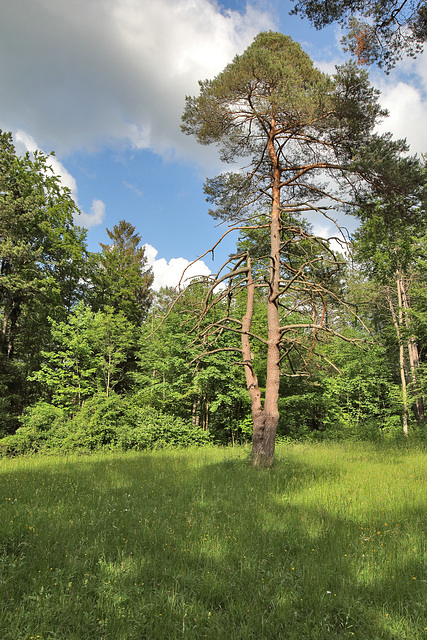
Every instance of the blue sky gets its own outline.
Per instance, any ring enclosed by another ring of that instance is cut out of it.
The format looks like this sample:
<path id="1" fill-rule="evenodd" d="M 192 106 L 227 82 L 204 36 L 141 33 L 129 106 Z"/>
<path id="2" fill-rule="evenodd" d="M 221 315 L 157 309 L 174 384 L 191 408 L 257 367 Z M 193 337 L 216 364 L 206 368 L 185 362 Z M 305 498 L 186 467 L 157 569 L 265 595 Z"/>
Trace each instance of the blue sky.
<path id="1" fill-rule="evenodd" d="M 347 59 L 341 49 L 339 29 L 334 26 L 318 33 L 308 22 L 288 14 L 294 3 L 286 0 L 221 1 L 205 0 L 3 0 L 0 10 L 0 95 L 0 129 L 12 131 L 18 152 L 37 149 L 57 152 L 53 167 L 71 191 L 82 212 L 79 223 L 88 227 L 88 247 L 95 252 L 99 242 L 108 242 L 106 231 L 123 218 L 132 223 L 140 234 L 156 276 L 156 286 L 175 285 L 184 266 L 211 247 L 226 228 L 217 226 L 207 213 L 203 190 L 204 179 L 221 171 L 215 149 L 201 147 L 179 131 L 185 95 L 197 94 L 197 80 L 214 77 L 238 53 L 242 53 L 259 31 L 271 29 L 287 34 L 302 45 L 322 71 L 333 73 L 334 65 Z M 427 152 L 427 55 L 404 61 L 388 76 L 372 68 L 370 81 L 382 91 L 382 103 L 390 110 L 390 118 L 381 127 L 409 140 L 413 153 Z M 235 237 L 215 252 L 215 262 L 207 255 L 192 273 L 214 272 L 234 249 Z M 326 220 L 315 221 L 316 231 L 326 235 L 332 231 Z"/>

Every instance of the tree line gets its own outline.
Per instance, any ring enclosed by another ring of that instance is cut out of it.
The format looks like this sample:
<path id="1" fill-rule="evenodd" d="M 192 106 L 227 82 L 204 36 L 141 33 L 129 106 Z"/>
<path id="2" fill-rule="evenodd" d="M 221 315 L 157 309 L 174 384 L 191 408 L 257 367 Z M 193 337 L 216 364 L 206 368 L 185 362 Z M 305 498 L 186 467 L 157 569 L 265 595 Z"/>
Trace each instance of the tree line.
<path id="1" fill-rule="evenodd" d="M 409 154 L 406 142 L 375 131 L 376 124 L 387 115 L 378 103 L 379 93 L 370 86 L 367 73 L 353 62 L 340 66 L 332 77 L 317 71 L 308 55 L 287 35 L 261 32 L 243 54 L 237 57 L 214 79 L 201 82 L 199 95 L 186 98 L 182 129 L 203 144 L 217 144 L 222 161 L 241 165 L 206 181 L 205 190 L 212 216 L 237 235 L 236 251 L 214 276 L 194 281 L 182 291 L 152 291 L 153 276 L 147 265 L 141 237 L 131 224 L 122 220 L 109 231 L 110 244 L 101 244 L 98 254 L 87 251 L 86 231 L 74 223 L 77 211 L 70 193 L 50 170 L 48 155 L 16 156 L 10 133 L 0 135 L 1 372 L 0 377 L 1 429 L 4 436 L 37 419 L 46 428 L 59 417 L 72 429 L 102 406 L 100 422 L 116 421 L 154 411 L 183 421 L 186 442 L 200 432 L 221 443 L 252 440 L 254 466 L 271 466 L 277 437 L 375 438 L 423 430 L 426 355 L 425 234 L 427 190 L 425 162 Z M 351 239 L 337 226 L 334 238 L 315 236 L 306 216 L 332 221 L 337 210 L 357 216 L 360 225 Z"/>

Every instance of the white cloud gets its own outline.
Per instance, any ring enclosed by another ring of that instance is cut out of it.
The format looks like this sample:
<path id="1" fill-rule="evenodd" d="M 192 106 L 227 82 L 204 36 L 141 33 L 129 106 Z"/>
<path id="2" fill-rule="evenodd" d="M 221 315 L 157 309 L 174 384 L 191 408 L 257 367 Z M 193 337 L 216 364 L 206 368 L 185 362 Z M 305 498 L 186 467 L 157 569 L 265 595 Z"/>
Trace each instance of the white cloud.
<path id="1" fill-rule="evenodd" d="M 382 106 L 386 108 L 389 112 L 389 117 L 384 120 L 379 127 L 380 132 L 391 131 L 396 138 L 406 138 L 412 153 L 425 153 L 427 149 L 427 100 L 425 92 L 421 88 L 403 81 L 399 81 L 395 83 L 384 83 L 380 86 L 382 93 L 380 100 Z"/>
<path id="2" fill-rule="evenodd" d="M 77 184 L 75 179 L 55 156 L 49 156 L 48 160 L 48 164 L 51 168 L 53 173 L 60 178 L 61 185 L 69 189 L 73 199 L 80 211 L 80 214 L 75 215 L 74 219 L 75 223 L 86 228 L 90 228 L 102 223 L 105 217 L 105 204 L 100 200 L 94 199 L 91 206 L 91 214 L 82 212 L 79 204 Z M 33 137 L 21 129 L 13 133 L 14 142 L 17 154 L 22 155 L 27 152 L 33 153 L 37 150 L 41 150 Z"/>
<path id="3" fill-rule="evenodd" d="M 77 191 L 77 186 L 76 181 L 73 176 L 69 173 L 62 163 L 54 156 L 50 156 L 47 163 L 52 167 L 52 172 L 60 178 L 60 181 L 63 186 L 69 188 L 75 201 L 78 202 Z M 13 133 L 13 138 L 17 154 L 22 155 L 27 151 L 32 154 L 36 151 L 41 149 L 33 137 L 21 129 L 20 129 Z"/>
<path id="4" fill-rule="evenodd" d="M 370 71 L 370 80 L 381 92 L 379 101 L 381 105 L 389 111 L 389 117 L 384 119 L 378 128 L 379 132 L 390 131 L 395 138 L 406 138 L 412 153 L 424 154 L 427 149 L 427 51 L 415 59 L 405 56 L 388 75 L 374 67 Z"/>
<path id="5" fill-rule="evenodd" d="M 61 155 L 80 149 L 92 149 L 119 142 L 165 154 L 188 155 L 197 145 L 179 131 L 185 95 L 198 91 L 197 81 L 215 75 L 239 52 L 244 50 L 260 30 L 272 28 L 273 24 L 267 13 L 248 5 L 244 14 L 229 10 L 221 12 L 216 2 L 205 0 L 72 0 L 6 0 L 2 5 L 2 24 L 7 25 L 0 40 L 0 58 L 9 62 L 0 66 L 0 127 L 7 130 L 16 130 L 24 126 L 46 148 L 53 148 Z M 206 149 L 200 148 L 198 154 L 206 154 Z"/>
<path id="6" fill-rule="evenodd" d="M 427 48 L 423 53 L 414 60 L 410 59 L 411 67 L 414 68 L 421 81 L 424 92 L 424 96 L 427 91 Z"/>
<path id="7" fill-rule="evenodd" d="M 345 253 L 348 248 L 348 239 L 345 230 L 340 230 L 334 223 L 326 224 L 313 223 L 313 235 L 329 241 L 329 246 L 332 251 L 340 253 Z"/>
<path id="8" fill-rule="evenodd" d="M 183 257 L 173 258 L 168 262 L 164 258 L 156 259 L 158 252 L 151 244 L 145 244 L 145 254 L 147 258 L 147 265 L 152 268 L 154 276 L 153 289 L 157 291 L 162 287 L 176 287 L 179 283 L 182 277 L 185 268 L 191 263 Z M 193 278 L 199 276 L 210 275 L 211 271 L 202 260 L 198 260 L 187 269 L 182 280 L 181 285 L 185 286 Z"/>
<path id="9" fill-rule="evenodd" d="M 335 25 L 332 31 L 333 36 L 328 45 L 324 46 L 322 53 L 322 59 L 318 61 L 319 50 L 309 42 L 306 43 L 306 47 L 308 52 L 314 61 L 314 65 L 324 73 L 333 76 L 336 72 L 336 67 L 345 63 L 348 59 L 348 54 L 343 51 L 341 44 L 341 39 L 343 35 L 342 29 L 337 25 Z"/>
<path id="10" fill-rule="evenodd" d="M 61 156 L 76 150 L 101 148 L 113 144 L 122 144 L 140 149 L 148 148 L 160 154 L 194 158 L 211 165 L 216 154 L 214 149 L 199 146 L 192 138 L 183 135 L 179 128 L 185 95 L 198 92 L 197 80 L 215 76 L 237 53 L 244 51 L 258 31 L 276 28 L 264 2 L 249 1 L 244 12 L 221 10 L 214 0 L 39 0 L 2 0 L 2 24 L 6 26 L 0 40 L 0 59 L 8 61 L 0 66 L 0 128 L 15 131 L 24 128 L 47 149 L 54 149 Z M 427 106 L 425 93 L 427 89 L 427 53 L 413 61 L 405 58 L 390 76 L 372 71 L 376 83 L 383 91 L 382 103 L 390 109 L 391 117 L 383 127 L 391 129 L 395 135 L 407 137 L 415 151 L 424 151 L 427 147 Z M 323 61 L 316 62 L 325 72 L 334 73 L 334 64 L 348 57 L 336 47 L 342 33 L 338 27 L 333 31 L 330 43 L 323 48 Z M 418 86 L 399 77 L 401 73 L 417 74 Z M 312 55 L 316 53 L 312 42 L 305 42 Z"/>
<path id="11" fill-rule="evenodd" d="M 126 188 L 135 193 L 138 197 L 142 197 L 143 195 L 143 193 L 137 186 L 126 181 L 123 181 L 123 184 Z"/>
<path id="12" fill-rule="evenodd" d="M 91 207 L 91 212 L 90 214 L 82 212 L 75 217 L 75 222 L 80 226 L 87 228 L 90 228 L 102 224 L 105 218 L 105 206 L 104 202 L 98 199 L 93 199 Z"/>
<path id="13" fill-rule="evenodd" d="M 314 224 L 313 227 L 313 235 L 321 237 L 326 239 L 331 236 L 331 226 L 329 225 Z"/>

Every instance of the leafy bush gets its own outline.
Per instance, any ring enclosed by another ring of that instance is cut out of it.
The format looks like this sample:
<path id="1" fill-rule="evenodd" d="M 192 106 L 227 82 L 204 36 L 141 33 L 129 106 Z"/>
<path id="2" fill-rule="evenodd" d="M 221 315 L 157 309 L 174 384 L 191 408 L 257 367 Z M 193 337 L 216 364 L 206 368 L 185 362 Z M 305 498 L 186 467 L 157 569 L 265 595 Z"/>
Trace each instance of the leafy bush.
<path id="1" fill-rule="evenodd" d="M 51 430 L 55 424 L 59 424 L 64 422 L 66 418 L 64 410 L 46 402 L 42 401 L 26 409 L 24 416 L 21 419 L 21 423 L 25 428 L 32 429 L 35 434 Z"/>
<path id="2" fill-rule="evenodd" d="M 21 455 L 40 451 L 58 453 L 99 451 L 105 449 L 122 451 L 131 449 L 142 450 L 169 447 L 203 446 L 210 443 L 210 436 L 199 428 L 190 425 L 180 418 L 168 415 L 150 407 L 140 406 L 134 401 L 113 393 L 108 397 L 99 393 L 86 402 L 81 410 L 71 419 L 66 420 L 62 410 L 46 403 L 40 403 L 28 410 L 22 421 L 23 425 L 15 434 L 0 440 L 0 455 Z"/>
<path id="3" fill-rule="evenodd" d="M 139 409 L 138 415 L 138 426 L 146 435 L 149 439 L 150 443 L 150 448 L 183 446 L 202 446 L 210 443 L 211 441 L 209 434 L 198 427 L 190 425 L 180 418 L 164 414 L 151 408 L 146 407 Z"/>
<path id="4" fill-rule="evenodd" d="M 238 421 L 237 425 L 236 434 L 236 439 L 240 444 L 247 443 L 252 441 L 253 431 L 253 421 L 252 414 L 250 413 Z"/>
<path id="5" fill-rule="evenodd" d="M 22 427 L 17 430 L 15 434 L 4 437 L 0 441 L 0 456 L 13 456 L 31 453 L 39 451 L 40 447 L 40 440 L 34 432 L 32 428 Z"/>
<path id="6" fill-rule="evenodd" d="M 22 427 L 18 428 L 15 434 L 4 437 L 0 441 L 0 455 L 4 455 L 11 456 L 37 452 L 48 448 L 52 432 L 64 425 L 66 418 L 63 410 L 48 403 L 42 401 L 27 409 L 21 419 Z"/>
<path id="7" fill-rule="evenodd" d="M 115 448 L 120 431 L 127 426 L 131 419 L 132 408 L 124 398 L 112 392 L 108 398 L 103 394 L 97 394 L 85 402 L 81 410 L 77 413 L 69 426 L 70 434 L 66 439 L 67 447 L 72 449 L 76 448 L 90 451 L 105 448 Z"/>

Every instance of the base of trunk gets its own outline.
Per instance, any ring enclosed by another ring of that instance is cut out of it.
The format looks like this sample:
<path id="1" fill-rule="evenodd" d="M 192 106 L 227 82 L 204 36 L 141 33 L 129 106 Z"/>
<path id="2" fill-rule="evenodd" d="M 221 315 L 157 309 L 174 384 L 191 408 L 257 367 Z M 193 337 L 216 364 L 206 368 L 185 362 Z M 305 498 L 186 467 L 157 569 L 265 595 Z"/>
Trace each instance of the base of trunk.
<path id="1" fill-rule="evenodd" d="M 260 414 L 254 421 L 252 449 L 252 453 L 251 457 L 253 466 L 260 468 L 269 468 L 273 465 L 275 448 L 275 442 L 279 416 L 268 415 Z"/>

